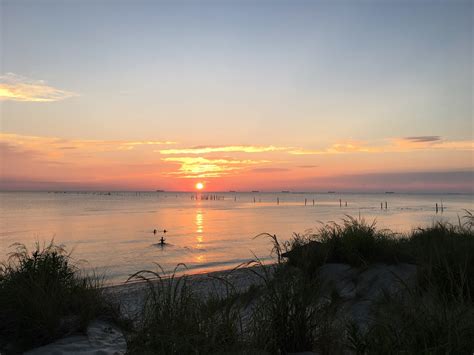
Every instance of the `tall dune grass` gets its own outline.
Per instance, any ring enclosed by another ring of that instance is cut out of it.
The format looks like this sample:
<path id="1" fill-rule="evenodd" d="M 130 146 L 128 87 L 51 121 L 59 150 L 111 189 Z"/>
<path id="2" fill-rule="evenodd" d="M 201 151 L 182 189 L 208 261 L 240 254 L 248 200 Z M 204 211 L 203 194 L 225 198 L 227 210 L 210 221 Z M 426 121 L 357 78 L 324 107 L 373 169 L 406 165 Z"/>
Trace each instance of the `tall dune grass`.
<path id="1" fill-rule="evenodd" d="M 114 317 L 118 314 L 117 309 L 108 302 L 101 291 L 101 281 L 99 277 L 83 275 L 76 265 L 70 254 L 61 246 L 52 242 L 47 245 L 41 246 L 38 242 L 31 253 L 24 245 L 15 244 L 15 251 L 11 253 L 8 260 L 0 265 L 0 346 L 11 352 L 18 352 L 36 346 L 48 343 L 56 339 L 74 332 L 83 330 L 91 320 L 99 316 Z"/>
<path id="2" fill-rule="evenodd" d="M 330 347 L 334 353 L 340 344 L 336 334 L 338 330 L 334 321 L 335 307 L 337 300 L 329 299 L 322 300 L 320 286 L 317 279 L 307 277 L 299 270 L 279 263 L 274 265 L 271 273 L 267 271 L 262 274 L 264 285 L 254 305 L 249 330 L 249 341 L 255 348 L 263 350 L 271 354 L 283 354 L 310 351 L 317 348 L 320 353 L 327 353 L 323 350 Z"/>
<path id="3" fill-rule="evenodd" d="M 417 265 L 418 281 L 414 287 L 406 287 L 405 292 L 394 295 L 385 294 L 374 306 L 372 310 L 373 322 L 368 331 L 364 333 L 353 324 L 348 324 L 346 329 L 347 339 L 347 348 L 359 354 L 378 354 L 383 353 L 406 354 L 472 354 L 474 349 L 474 219 L 472 213 L 466 211 L 466 216 L 459 220 L 459 224 L 438 223 L 426 228 L 419 228 L 406 235 L 396 235 L 389 231 L 378 231 L 374 224 L 348 217 L 340 224 L 333 223 L 322 226 L 316 233 L 302 236 L 297 234 L 288 245 L 289 252 L 285 254 L 289 259 L 289 264 L 298 267 L 308 276 L 315 276 L 320 265 L 329 262 L 340 262 L 349 264 L 355 267 L 366 267 L 373 263 L 387 263 L 408 262 Z"/>
<path id="4" fill-rule="evenodd" d="M 229 351 L 239 348 L 241 330 L 240 315 L 234 299 L 229 292 L 223 297 L 216 296 L 205 299 L 200 298 L 189 286 L 187 276 L 175 277 L 178 266 L 170 277 L 164 277 L 165 273 L 158 264 L 159 272 L 145 270 L 137 272 L 128 279 L 145 281 L 147 285 L 147 294 L 136 331 L 131 335 L 129 343 L 129 352 L 133 354 L 208 354 Z"/>

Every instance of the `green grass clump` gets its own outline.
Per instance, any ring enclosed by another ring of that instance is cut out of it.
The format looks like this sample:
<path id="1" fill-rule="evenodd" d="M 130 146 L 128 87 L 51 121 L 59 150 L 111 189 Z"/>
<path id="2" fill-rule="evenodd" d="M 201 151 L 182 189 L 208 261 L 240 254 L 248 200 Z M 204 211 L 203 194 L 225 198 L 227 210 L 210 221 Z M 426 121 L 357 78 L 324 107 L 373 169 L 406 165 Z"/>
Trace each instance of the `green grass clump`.
<path id="1" fill-rule="evenodd" d="M 467 299 L 474 297 L 474 238 L 472 225 L 468 224 L 463 224 L 455 225 L 439 223 L 429 228 L 419 229 L 414 232 L 409 240 L 410 250 L 419 267 L 420 285 L 428 287 L 436 287 L 438 293 L 446 295 L 458 295 Z"/>
<path id="2" fill-rule="evenodd" d="M 36 346 L 46 344 L 56 339 L 74 332 L 84 330 L 90 320 L 101 315 L 111 316 L 116 314 L 115 310 L 105 299 L 100 288 L 100 280 L 96 277 L 82 275 L 70 256 L 63 247 L 52 243 L 42 247 L 37 243 L 33 251 L 29 252 L 24 245 L 16 244 L 16 251 L 10 254 L 8 261 L 1 264 L 0 269 L 0 348 L 4 348 L 5 352 L 18 352 Z"/>
<path id="3" fill-rule="evenodd" d="M 228 294 L 224 297 L 214 296 L 204 299 L 197 296 L 188 285 L 188 280 L 186 276 L 176 278 L 174 273 L 170 278 L 163 278 L 164 272 L 156 272 L 145 270 L 133 275 L 129 280 L 141 280 L 146 282 L 148 286 L 148 292 L 137 328 L 129 340 L 129 352 L 133 354 L 209 354 L 233 351 L 240 348 L 241 334 L 241 326 L 239 308 L 236 298 Z"/>
<path id="4" fill-rule="evenodd" d="M 303 270 L 308 274 L 313 275 L 322 264 L 329 263 L 346 263 L 356 267 L 368 265 L 374 263 L 392 263 L 411 260 L 410 256 L 407 252 L 404 238 L 399 238 L 393 233 L 387 230 L 377 230 L 375 222 L 370 224 L 361 219 L 357 219 L 348 216 L 339 224 L 334 222 L 323 225 L 316 233 L 304 235 L 295 234 L 293 239 L 287 245 L 288 252 L 282 255 L 288 257 L 288 263 Z"/>

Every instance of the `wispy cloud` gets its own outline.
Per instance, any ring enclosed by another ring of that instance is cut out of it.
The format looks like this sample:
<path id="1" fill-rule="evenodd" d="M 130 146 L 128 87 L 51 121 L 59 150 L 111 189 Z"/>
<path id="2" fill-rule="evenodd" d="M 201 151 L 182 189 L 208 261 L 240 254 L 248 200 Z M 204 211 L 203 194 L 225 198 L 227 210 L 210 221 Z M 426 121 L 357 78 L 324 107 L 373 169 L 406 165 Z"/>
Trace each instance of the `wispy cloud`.
<path id="1" fill-rule="evenodd" d="M 351 141 L 336 143 L 327 148 L 313 150 L 302 148 L 289 150 L 288 153 L 292 155 L 323 155 L 349 153 L 372 153 L 405 152 L 425 150 L 427 151 L 442 150 L 462 150 L 467 151 L 474 150 L 474 140 L 460 140 L 454 141 L 444 140 L 439 136 L 418 136 L 416 137 L 407 137 L 386 139 L 378 144 L 371 144 L 371 142 Z"/>
<path id="2" fill-rule="evenodd" d="M 405 137 L 401 139 L 405 139 L 404 140 L 416 143 L 421 143 L 434 142 L 441 141 L 441 137 L 439 136 L 414 136 L 412 137 Z"/>
<path id="3" fill-rule="evenodd" d="M 35 80 L 27 78 L 23 76 L 12 73 L 7 73 L 4 75 L 0 76 L 0 100 L 22 101 L 29 102 L 50 102 L 63 100 L 79 95 L 69 91 L 63 90 L 50 86 L 44 80 Z"/>
<path id="4" fill-rule="evenodd" d="M 278 151 L 283 151 L 291 149 L 287 147 L 265 146 L 258 146 L 236 145 L 230 146 L 208 146 L 187 148 L 175 149 L 169 149 L 159 150 L 160 154 L 166 155 L 191 154 L 200 154 L 219 153 L 223 152 L 227 153 L 231 152 L 254 153 L 258 153 Z"/>
<path id="5" fill-rule="evenodd" d="M 0 133 L 0 142 L 5 142 L 22 149 L 33 149 L 42 151 L 47 150 L 51 151 L 56 150 L 77 150 L 91 152 L 102 152 L 115 151 L 132 150 L 140 146 L 155 146 L 176 144 L 176 142 L 170 141 L 163 141 L 159 140 L 155 141 L 146 140 L 142 141 L 110 140 L 88 140 L 66 139 L 51 137 L 30 136 L 6 133 Z"/>
<path id="6" fill-rule="evenodd" d="M 240 160 L 224 158 L 213 159 L 209 159 L 201 157 L 171 157 L 167 158 L 163 158 L 163 161 L 170 162 L 179 163 L 180 166 L 177 172 L 170 172 L 169 175 L 176 175 L 185 178 L 195 178 L 218 177 L 225 175 L 238 170 L 242 170 L 250 166 L 267 163 L 271 161 L 265 160 Z"/>
<path id="7" fill-rule="evenodd" d="M 391 151 L 400 151 L 433 150 L 460 150 L 469 151 L 474 149 L 474 140 L 453 140 L 451 141 L 442 139 L 442 137 L 438 136 L 421 136 L 419 137 L 410 137 L 398 138 L 392 139 L 390 147 Z"/>
<path id="8" fill-rule="evenodd" d="M 301 147 L 273 146 L 275 145 L 264 146 L 242 145 L 216 146 L 210 146 L 188 147 L 156 150 L 163 155 L 203 155 L 219 153 L 265 153 L 278 152 L 293 155 L 326 155 L 352 153 L 373 153 L 396 152 L 403 152 L 419 150 L 473 150 L 473 141 L 452 141 L 444 140 L 439 136 L 414 136 L 408 137 L 380 139 L 375 142 L 356 140 L 345 140 L 331 144 L 330 146 L 313 149 Z"/>
<path id="9" fill-rule="evenodd" d="M 374 147 L 368 147 L 365 142 L 357 141 L 344 141 L 332 144 L 329 148 L 319 149 L 314 150 L 301 148 L 297 149 L 292 149 L 288 151 L 289 154 L 296 155 L 311 155 L 334 154 L 342 153 L 361 152 L 370 152 L 374 151 Z"/>

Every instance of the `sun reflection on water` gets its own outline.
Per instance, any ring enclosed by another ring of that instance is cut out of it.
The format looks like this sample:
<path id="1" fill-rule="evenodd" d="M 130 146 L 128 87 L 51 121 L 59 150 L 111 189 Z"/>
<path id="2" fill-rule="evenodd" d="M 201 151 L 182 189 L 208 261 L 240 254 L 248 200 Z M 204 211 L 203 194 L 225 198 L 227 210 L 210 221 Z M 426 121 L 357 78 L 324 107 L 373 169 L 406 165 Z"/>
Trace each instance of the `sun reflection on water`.
<path id="1" fill-rule="evenodd" d="M 202 210 L 200 208 L 196 210 L 195 222 L 196 226 L 196 234 L 197 232 L 196 239 L 196 248 L 198 249 L 202 249 L 202 244 L 204 240 L 204 236 L 202 234 L 204 230 L 203 222 L 204 222 Z M 204 255 L 200 255 L 196 257 L 196 262 L 202 263 L 202 262 L 206 260 Z"/>
<path id="2" fill-rule="evenodd" d="M 201 208 L 200 210 L 199 208 L 196 212 L 195 222 L 196 226 L 196 232 L 199 233 L 203 233 L 203 216 Z"/>

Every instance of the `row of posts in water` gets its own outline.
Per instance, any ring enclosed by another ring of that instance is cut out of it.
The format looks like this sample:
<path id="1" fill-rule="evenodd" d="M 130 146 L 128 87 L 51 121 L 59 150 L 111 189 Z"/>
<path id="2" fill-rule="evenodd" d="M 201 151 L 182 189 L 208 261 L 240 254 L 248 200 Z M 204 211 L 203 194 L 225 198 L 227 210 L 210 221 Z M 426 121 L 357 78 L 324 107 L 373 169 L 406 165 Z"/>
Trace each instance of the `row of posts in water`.
<path id="1" fill-rule="evenodd" d="M 195 195 L 191 195 L 191 200 L 224 200 L 224 196 L 216 195 L 207 195 L 197 194 Z"/>
<path id="2" fill-rule="evenodd" d="M 210 195 L 195 194 L 191 195 L 191 200 L 212 200 L 217 201 L 224 200 L 226 196 L 216 195 Z M 440 204 L 436 203 L 435 208 L 436 213 L 444 213 L 444 206 L 442 202 Z M 380 210 L 388 210 L 388 203 L 389 202 L 385 201 L 380 203 Z M 307 206 L 309 201 L 314 207 L 316 204 L 315 199 L 309 200 L 306 197 L 304 200 L 304 206 Z M 340 208 L 344 207 L 348 207 L 348 202 L 346 201 L 343 202 L 342 199 L 339 199 L 339 206 Z M 276 204 L 279 205 L 281 200 L 277 196 L 276 200 Z M 253 203 L 257 203 L 257 199 L 253 196 Z M 237 196 L 234 196 L 234 201 L 237 201 Z M 258 203 L 261 203 L 261 199 L 258 199 Z"/>

